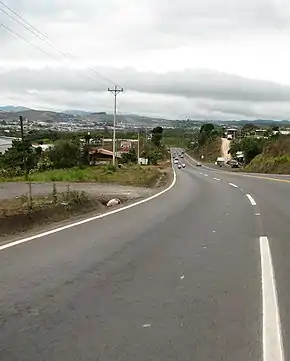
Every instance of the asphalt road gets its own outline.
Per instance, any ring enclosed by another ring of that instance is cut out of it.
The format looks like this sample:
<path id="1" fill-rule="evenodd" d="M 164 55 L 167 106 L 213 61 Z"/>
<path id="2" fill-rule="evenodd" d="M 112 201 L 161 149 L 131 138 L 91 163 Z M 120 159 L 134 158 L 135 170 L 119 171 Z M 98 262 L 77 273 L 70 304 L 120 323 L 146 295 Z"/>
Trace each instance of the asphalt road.
<path id="1" fill-rule="evenodd" d="M 0 247 L 0 361 L 32 361 L 157 360 L 191 360 L 280 361 L 289 359 L 290 313 L 290 261 L 289 225 L 290 221 L 289 182 L 272 179 L 260 178 L 191 166 L 192 161 L 187 160 L 187 167 L 177 171 L 177 182 L 169 191 L 150 201 L 111 215 L 4 249 Z M 268 245 L 273 256 L 271 261 Z"/>

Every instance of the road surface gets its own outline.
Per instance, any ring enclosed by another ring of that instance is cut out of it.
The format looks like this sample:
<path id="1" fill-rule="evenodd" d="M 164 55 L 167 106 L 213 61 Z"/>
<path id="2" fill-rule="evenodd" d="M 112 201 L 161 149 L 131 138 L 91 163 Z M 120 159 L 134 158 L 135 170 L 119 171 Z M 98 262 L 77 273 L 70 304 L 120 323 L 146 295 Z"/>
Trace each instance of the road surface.
<path id="1" fill-rule="evenodd" d="M 290 314 L 290 264 L 289 260 L 290 250 L 289 234 L 290 206 L 289 198 L 290 182 L 253 177 L 192 166 L 193 162 L 187 159 L 187 167 L 177 171 L 177 181 L 169 191 L 149 201 L 123 211 L 10 247 L 0 249 L 0 361 L 39 361 L 150 360 L 245 361 L 251 360 L 278 361 L 289 360 Z"/>

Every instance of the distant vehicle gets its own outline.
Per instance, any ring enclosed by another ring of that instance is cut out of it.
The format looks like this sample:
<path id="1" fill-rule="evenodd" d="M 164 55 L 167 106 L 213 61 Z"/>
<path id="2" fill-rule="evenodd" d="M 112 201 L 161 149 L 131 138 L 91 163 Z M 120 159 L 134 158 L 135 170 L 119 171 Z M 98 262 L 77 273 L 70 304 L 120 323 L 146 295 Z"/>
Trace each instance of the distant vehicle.
<path id="1" fill-rule="evenodd" d="M 178 167 L 180 170 L 181 168 L 181 164 L 179 162 Z"/>
<path id="2" fill-rule="evenodd" d="M 232 140 L 233 139 L 233 135 L 232 134 L 228 134 L 227 137 L 228 140 Z"/>
<path id="3" fill-rule="evenodd" d="M 229 164 L 231 167 L 232 168 L 239 168 L 239 164 L 237 160 L 231 159 L 233 160 L 230 160 Z"/>
<path id="4" fill-rule="evenodd" d="M 185 168 L 186 164 L 185 166 L 185 162 L 184 164 L 183 162 L 182 167 Z"/>
<path id="5" fill-rule="evenodd" d="M 217 157 L 216 164 L 220 166 L 221 167 L 224 165 L 226 160 L 224 159 L 226 158 L 221 157 Z"/>
<path id="6" fill-rule="evenodd" d="M 180 158 L 184 158 L 183 153 L 182 155 L 181 153 Z"/>
<path id="7" fill-rule="evenodd" d="M 174 161 L 174 164 L 178 164 L 178 160 L 176 158 Z"/>

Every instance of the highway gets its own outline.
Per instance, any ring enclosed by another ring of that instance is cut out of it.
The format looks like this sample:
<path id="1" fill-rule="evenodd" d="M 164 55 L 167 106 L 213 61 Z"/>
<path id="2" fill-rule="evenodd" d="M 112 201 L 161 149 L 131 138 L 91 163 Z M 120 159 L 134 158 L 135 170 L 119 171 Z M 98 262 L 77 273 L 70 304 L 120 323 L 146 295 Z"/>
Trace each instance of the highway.
<path id="1" fill-rule="evenodd" d="M 34 239 L 27 238 L 0 247 L 0 361 L 85 361 L 106 360 L 147 361 L 151 360 L 244 361 L 278 361 L 289 360 L 290 314 L 290 241 L 290 206 L 289 197 L 290 177 L 237 174 L 196 166 L 193 160 L 186 158 L 186 169 L 176 169 L 176 182 L 168 191 L 150 200 L 107 216 L 41 235 Z"/>

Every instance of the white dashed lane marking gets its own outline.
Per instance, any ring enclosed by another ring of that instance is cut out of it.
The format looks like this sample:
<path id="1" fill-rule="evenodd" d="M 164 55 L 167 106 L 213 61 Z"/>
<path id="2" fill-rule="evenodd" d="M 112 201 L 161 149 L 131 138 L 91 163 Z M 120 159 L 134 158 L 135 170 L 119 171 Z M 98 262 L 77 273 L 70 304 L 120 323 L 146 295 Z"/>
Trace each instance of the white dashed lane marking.
<path id="1" fill-rule="evenodd" d="M 254 199 L 250 194 L 246 194 L 246 196 L 250 202 L 252 204 L 250 205 L 256 206 L 257 205 Z"/>
<path id="2" fill-rule="evenodd" d="M 235 188 L 238 188 L 238 186 L 232 183 L 229 183 L 229 185 Z"/>

